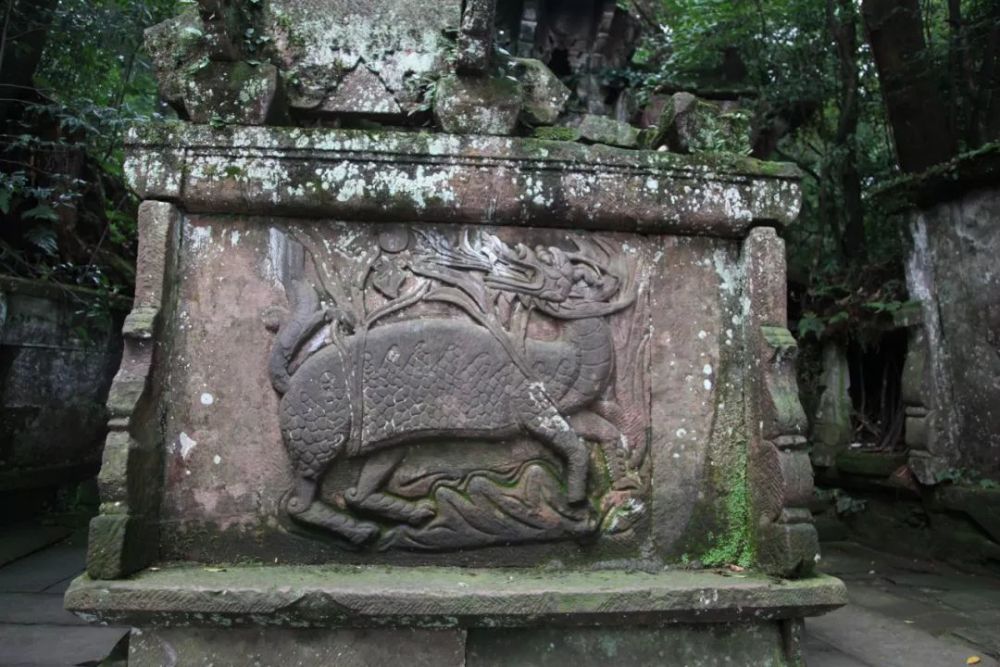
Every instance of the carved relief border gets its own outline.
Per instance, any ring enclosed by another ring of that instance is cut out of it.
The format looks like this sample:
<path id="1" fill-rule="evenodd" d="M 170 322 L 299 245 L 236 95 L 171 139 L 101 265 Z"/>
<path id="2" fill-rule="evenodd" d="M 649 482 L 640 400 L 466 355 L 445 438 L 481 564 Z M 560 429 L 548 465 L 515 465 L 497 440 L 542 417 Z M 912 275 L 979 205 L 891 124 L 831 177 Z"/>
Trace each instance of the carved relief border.
<path id="1" fill-rule="evenodd" d="M 143 413 L 154 409 L 152 373 L 157 342 L 155 333 L 161 326 L 161 313 L 166 305 L 168 277 L 172 272 L 174 239 L 180 227 L 180 211 L 170 203 L 146 201 L 140 205 L 138 217 L 139 245 L 133 307 L 123 326 L 124 350 L 121 364 L 112 384 L 108 398 L 109 426 L 98 482 L 102 501 L 100 514 L 90 522 L 86 572 L 94 579 L 122 578 L 146 566 L 155 559 L 157 550 L 157 520 L 162 472 L 161 436 L 154 430 L 158 419 Z"/>

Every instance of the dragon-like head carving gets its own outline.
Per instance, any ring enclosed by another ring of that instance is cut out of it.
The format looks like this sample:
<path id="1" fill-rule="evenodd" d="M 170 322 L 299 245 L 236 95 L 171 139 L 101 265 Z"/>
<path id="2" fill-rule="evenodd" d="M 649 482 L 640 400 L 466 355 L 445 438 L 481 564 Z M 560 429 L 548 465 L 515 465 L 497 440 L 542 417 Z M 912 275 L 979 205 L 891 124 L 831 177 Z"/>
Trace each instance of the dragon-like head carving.
<path id="1" fill-rule="evenodd" d="M 532 248 L 524 244 L 509 246 L 495 236 L 485 233 L 472 235 L 467 230 L 456 243 L 442 236 L 422 232 L 417 262 L 426 275 L 428 265 L 480 275 L 484 286 L 497 290 L 516 293 L 524 304 L 558 319 L 577 319 L 605 316 L 627 308 L 635 299 L 627 266 L 620 254 L 614 252 L 609 244 L 601 240 L 572 241 L 572 249 L 538 245 Z"/>
<path id="2" fill-rule="evenodd" d="M 553 317 L 561 319 L 576 319 L 605 316 L 624 309 L 634 302 L 635 296 L 629 284 L 629 272 L 621 257 L 612 252 L 609 245 L 599 240 L 573 241 L 575 249 L 571 251 L 552 246 L 536 246 L 532 249 L 520 243 L 513 248 L 503 246 L 491 273 L 484 278 L 488 286 L 520 294 L 525 303 Z"/>

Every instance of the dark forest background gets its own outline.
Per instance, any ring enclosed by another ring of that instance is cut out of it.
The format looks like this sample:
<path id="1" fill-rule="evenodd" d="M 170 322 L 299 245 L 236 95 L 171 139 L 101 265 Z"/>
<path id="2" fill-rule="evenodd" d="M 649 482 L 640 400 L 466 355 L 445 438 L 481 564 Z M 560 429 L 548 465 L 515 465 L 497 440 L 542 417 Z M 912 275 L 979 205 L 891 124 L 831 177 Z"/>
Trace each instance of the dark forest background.
<path id="1" fill-rule="evenodd" d="M 609 84 L 631 88 L 644 100 L 664 91 L 689 90 L 703 95 L 736 94 L 753 116 L 753 156 L 796 163 L 804 173 L 805 205 L 799 223 L 787 230 L 792 324 L 807 349 L 804 373 L 809 374 L 808 347 L 833 338 L 852 344 L 863 354 L 894 343 L 884 337 L 885 325 L 907 302 L 902 266 L 904 235 L 892 224 L 879 193 L 895 181 L 1000 141 L 1000 0 L 621 0 L 618 5 L 643 24 L 643 37 L 626 69 L 602 73 Z M 3 0 L 0 11 L 0 273 L 93 289 L 109 298 L 130 293 L 134 272 L 136 198 L 122 179 L 122 137 L 129 124 L 154 122 L 171 114 L 158 100 L 154 78 L 141 42 L 144 29 L 195 3 L 175 0 Z M 858 414 L 858 432 L 875 441 L 891 439 L 893 414 Z M 101 299 L 87 307 L 100 317 Z"/>

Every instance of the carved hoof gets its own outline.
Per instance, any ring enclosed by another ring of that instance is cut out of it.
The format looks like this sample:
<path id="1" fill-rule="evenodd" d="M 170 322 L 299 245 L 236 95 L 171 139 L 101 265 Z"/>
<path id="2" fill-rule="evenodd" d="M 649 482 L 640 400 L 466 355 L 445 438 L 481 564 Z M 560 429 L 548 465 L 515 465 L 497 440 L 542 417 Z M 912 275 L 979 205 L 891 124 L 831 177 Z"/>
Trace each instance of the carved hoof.
<path id="1" fill-rule="evenodd" d="M 325 530 L 346 540 L 353 545 L 359 547 L 371 542 L 380 534 L 380 529 L 376 524 L 365 521 L 360 521 L 331 507 L 320 501 L 313 501 L 303 512 L 289 512 L 289 516 L 298 523 L 311 528 L 317 528 Z M 291 498 L 287 506 L 291 508 Z"/>
<path id="2" fill-rule="evenodd" d="M 292 515 L 298 515 L 307 511 L 312 504 L 315 494 L 315 483 L 308 480 L 300 479 L 292 489 L 287 492 L 284 501 L 284 506 L 287 512 Z"/>
<path id="3" fill-rule="evenodd" d="M 367 544 L 374 540 L 379 535 L 380 531 L 378 526 L 372 523 L 366 522 L 358 522 L 351 532 L 352 534 L 348 536 L 351 543 L 357 546 L 362 546 Z"/>
<path id="4" fill-rule="evenodd" d="M 422 500 L 417 503 L 412 515 L 408 518 L 408 523 L 415 526 L 419 525 L 433 518 L 436 514 L 436 506 L 432 501 L 426 500 Z"/>
<path id="5" fill-rule="evenodd" d="M 374 493 L 361 497 L 357 489 L 353 487 L 346 491 L 344 497 L 348 504 L 354 507 L 391 520 L 403 522 L 413 525 L 418 525 L 432 518 L 436 512 L 435 504 L 428 500 L 414 502 L 387 494 L 379 493 Z"/>

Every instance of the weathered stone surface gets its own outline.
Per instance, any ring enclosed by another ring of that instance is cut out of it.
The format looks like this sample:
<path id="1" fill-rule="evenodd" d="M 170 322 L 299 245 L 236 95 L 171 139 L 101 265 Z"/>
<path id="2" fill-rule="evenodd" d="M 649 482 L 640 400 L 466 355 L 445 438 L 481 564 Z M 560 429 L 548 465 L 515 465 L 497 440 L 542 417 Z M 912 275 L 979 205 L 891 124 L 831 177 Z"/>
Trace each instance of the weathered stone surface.
<path id="1" fill-rule="evenodd" d="M 345 75 L 336 89 L 317 107 L 326 113 L 345 115 L 360 115 L 370 117 L 380 117 L 399 118 L 403 112 L 399 104 L 381 79 L 363 63 L 359 63 L 356 67 Z"/>
<path id="2" fill-rule="evenodd" d="M 92 291 L 0 276 L 0 450 L 0 489 L 7 490 L 53 486 L 90 477 L 98 466 L 107 413 L 104 402 L 121 354 L 121 338 L 116 332 L 128 303 L 125 299 L 111 301 Z M 93 315 L 110 304 L 112 312 L 106 317 L 84 317 L 83 312 Z"/>
<path id="3" fill-rule="evenodd" d="M 778 623 L 735 625 L 712 624 L 692 625 L 673 625 L 664 627 L 567 629 L 561 628 L 523 630 L 469 630 L 467 667 L 518 667 L 524 665 L 543 667 L 560 667 L 569 664 L 585 667 L 605 667 L 609 664 L 632 665 L 683 665 L 687 667 L 705 667 L 726 664 L 753 665 L 779 667 L 800 665 L 802 657 L 797 647 L 790 656 L 775 648 L 781 644 L 781 629 Z"/>
<path id="4" fill-rule="evenodd" d="M 282 80 L 275 66 L 268 64 L 253 65 L 243 62 L 208 62 L 188 79 L 183 96 L 183 105 L 189 119 L 195 123 L 215 123 L 249 125 L 264 125 L 287 124 L 287 109 Z"/>
<path id="5" fill-rule="evenodd" d="M 91 520 L 88 544 L 88 573 L 96 579 L 110 579 L 125 576 L 149 564 L 159 552 L 157 518 L 160 501 L 162 470 L 162 440 L 157 427 L 134 418 L 163 391 L 154 380 L 162 378 L 162 371 L 153 378 L 153 358 L 159 314 L 171 289 L 167 283 L 174 270 L 180 219 L 178 208 L 166 202 L 145 201 L 140 205 L 138 219 L 140 241 L 137 255 L 135 299 L 125 327 L 125 346 L 120 367 L 108 396 L 109 428 L 99 480 L 103 514 Z"/>
<path id="6" fill-rule="evenodd" d="M 732 394 L 743 383 L 741 365 L 735 354 L 740 334 L 733 321 L 739 321 L 742 274 L 736 244 L 714 239 L 692 238 L 667 238 L 655 264 L 650 291 L 650 386 L 652 431 L 649 445 L 654 477 L 652 495 L 653 538 L 658 552 L 672 559 L 710 561 L 715 565 L 731 564 L 748 555 L 747 516 L 740 510 L 741 499 L 745 500 L 746 437 L 739 398 Z"/>
<path id="7" fill-rule="evenodd" d="M 414 667 L 465 667 L 465 639 L 463 631 L 405 629 L 383 630 L 294 630 L 270 628 L 246 629 L 162 628 L 145 630 L 133 630 L 129 640 L 129 667 L 161 667 L 168 664 L 223 667 L 243 667 L 247 665 L 296 665 L 315 664 L 342 667 L 365 667 L 396 664 L 403 660 Z"/>
<path id="8" fill-rule="evenodd" d="M 209 63 L 210 48 L 205 39 L 204 27 L 197 8 L 189 8 L 177 16 L 145 30 L 145 47 L 150 56 L 158 82 L 160 96 L 177 109 L 183 110 L 183 99 L 186 93 L 189 77 Z"/>
<path id="9" fill-rule="evenodd" d="M 937 500 L 947 509 L 963 512 L 974 520 L 996 543 L 1000 544 L 1000 489 L 977 488 L 966 486 L 946 486 L 937 492 Z"/>
<path id="10" fill-rule="evenodd" d="M 582 118 L 577 126 L 583 140 L 588 142 L 626 148 L 635 148 L 639 146 L 639 130 L 631 125 L 603 116 L 587 114 Z"/>
<path id="11" fill-rule="evenodd" d="M 803 451 L 807 421 L 799 400 L 794 365 L 797 345 L 786 327 L 787 311 L 785 280 L 784 244 L 772 228 L 755 228 L 749 233 L 743 251 L 745 265 L 747 298 L 744 323 L 748 345 L 746 402 L 750 429 L 748 471 L 750 503 L 757 563 L 767 571 L 783 576 L 796 576 L 812 571 L 818 551 L 818 539 L 808 512 L 798 512 L 808 507 L 812 484 L 808 455 Z"/>
<path id="12" fill-rule="evenodd" d="M 581 139 L 581 134 L 578 128 L 567 126 L 559 126 L 555 127 L 545 126 L 534 128 L 532 137 L 539 139 L 553 141 L 575 142 Z"/>
<path id="13" fill-rule="evenodd" d="M 516 128 L 524 96 L 523 89 L 517 81 L 506 77 L 487 77 L 451 76 L 438 81 L 434 98 L 434 113 L 436 121 L 445 132 L 455 134 L 498 135 L 511 135 Z"/>
<path id="14" fill-rule="evenodd" d="M 820 381 L 821 393 L 812 423 L 812 447 L 810 455 L 814 465 L 826 467 L 833 465 L 836 455 L 850 445 L 853 434 L 851 419 L 852 402 L 849 394 L 850 376 L 846 352 L 840 344 L 828 341 L 823 347 L 822 360 L 823 369 Z"/>
<path id="15" fill-rule="evenodd" d="M 737 237 L 755 223 L 787 224 L 796 218 L 801 203 L 797 169 L 787 165 L 775 165 L 733 156 L 687 157 L 661 152 L 636 152 L 606 147 L 499 137 L 428 136 L 404 133 L 260 128 L 217 130 L 201 126 L 166 126 L 130 134 L 126 169 L 132 186 L 146 198 L 178 201 L 187 211 L 322 216 L 349 220 L 436 221 L 627 230 Z M 267 147 L 266 155 L 253 146 Z"/>
<path id="16" fill-rule="evenodd" d="M 835 458 L 835 465 L 841 473 L 871 477 L 888 477 L 906 463 L 907 457 L 905 453 L 897 452 L 867 452 L 860 450 L 842 452 Z"/>
<path id="17" fill-rule="evenodd" d="M 517 76 L 524 89 L 524 100 L 523 115 L 526 121 L 533 125 L 553 125 L 563 112 L 571 92 L 545 64 L 535 59 L 514 58 Z"/>
<path id="18" fill-rule="evenodd" d="M 277 64 L 287 82 L 291 107 L 302 111 L 321 113 L 332 111 L 364 114 L 374 106 L 380 114 L 392 105 L 381 90 L 373 98 L 370 85 L 364 87 L 369 93 L 353 100 L 339 90 L 341 86 L 361 87 L 355 71 L 370 82 L 369 72 L 375 76 L 405 114 L 415 110 L 423 101 L 423 83 L 446 73 L 449 44 L 444 33 L 459 28 L 462 17 L 460 0 L 417 2 L 409 0 L 381 0 L 377 2 L 357 2 L 349 0 L 273 0 L 265 4 L 261 19 L 264 35 L 272 39 Z"/>
<path id="19" fill-rule="evenodd" d="M 993 187 L 964 193 L 959 198 L 902 214 L 912 239 L 906 268 L 909 296 L 920 302 L 923 311 L 922 340 L 913 341 L 915 349 L 925 357 L 908 360 L 908 365 L 922 370 L 920 397 L 928 413 L 922 453 L 924 465 L 919 465 L 921 482 L 932 483 L 948 468 L 975 470 L 979 475 L 1000 479 L 1000 459 L 995 455 L 1000 447 L 1000 343 L 1000 276 L 994 268 L 1000 245 L 1000 229 L 994 222 L 1000 213 L 1000 191 Z M 907 374 L 907 399 L 914 404 L 917 383 L 915 374 Z"/>
<path id="20" fill-rule="evenodd" d="M 665 105 L 656 125 L 659 131 L 652 146 L 666 145 L 673 151 L 682 153 L 721 152 L 748 154 L 750 150 L 750 122 L 749 115 L 737 109 L 726 108 L 720 104 L 700 99 L 689 93 L 676 93 Z"/>
<path id="21" fill-rule="evenodd" d="M 493 43 L 495 30 L 496 0 L 466 0 L 463 4 L 463 11 L 461 27 L 459 32 L 456 57 L 456 66 L 460 73 L 484 74 L 491 64 L 494 50 Z"/>
<path id="22" fill-rule="evenodd" d="M 269 566 L 214 567 L 178 566 L 138 574 L 127 580 L 95 582 L 84 576 L 75 580 L 66 593 L 66 607 L 72 611 L 85 611 L 109 621 L 141 625 L 153 619 L 176 626 L 226 626 L 264 619 L 267 625 L 302 627 L 361 627 L 384 626 L 436 627 L 516 627 L 656 624 L 671 621 L 763 621 L 823 613 L 846 602 L 846 590 L 839 580 L 821 575 L 796 581 L 782 581 L 751 573 L 739 578 L 706 571 L 662 571 L 654 574 L 614 571 L 548 573 L 504 569 Z"/>
<path id="23" fill-rule="evenodd" d="M 158 551 L 158 545 L 156 525 L 147 517 L 125 514 L 104 513 L 90 520 L 88 536 L 87 567 L 88 576 L 95 580 L 109 580 L 124 577 L 143 568 L 156 558 Z"/>

